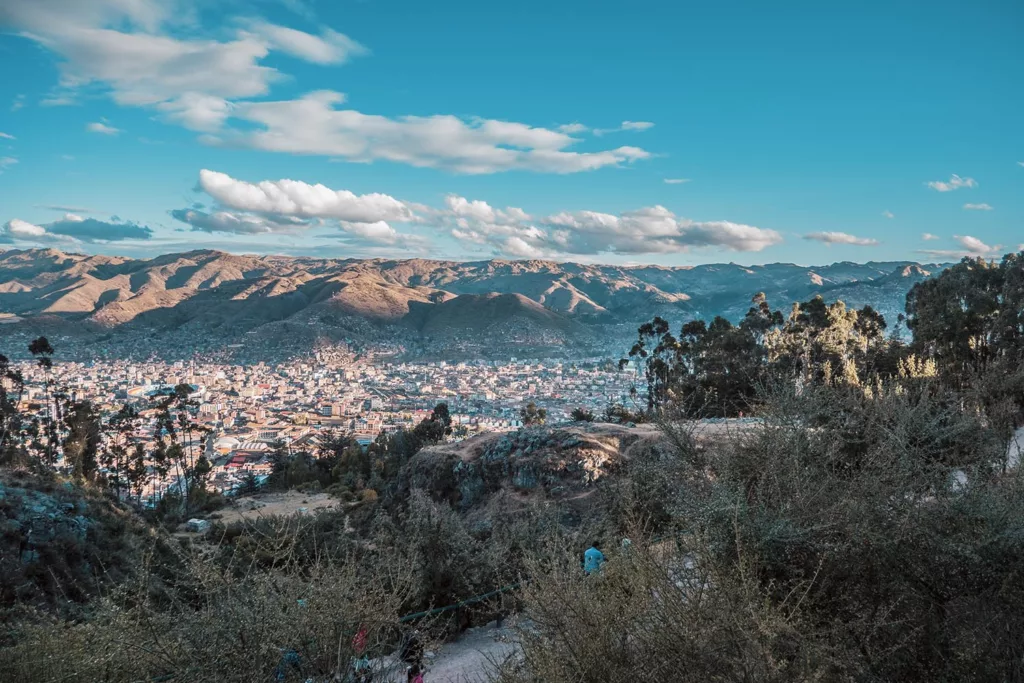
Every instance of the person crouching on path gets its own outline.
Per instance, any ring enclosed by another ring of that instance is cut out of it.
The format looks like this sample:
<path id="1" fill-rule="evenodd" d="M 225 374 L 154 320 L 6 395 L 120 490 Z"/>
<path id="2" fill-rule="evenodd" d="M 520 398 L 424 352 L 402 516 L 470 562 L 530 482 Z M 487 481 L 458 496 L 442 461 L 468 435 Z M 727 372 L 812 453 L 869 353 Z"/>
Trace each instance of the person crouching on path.
<path id="1" fill-rule="evenodd" d="M 585 572 L 589 575 L 599 571 L 606 559 L 599 548 L 599 544 L 596 540 L 590 548 L 585 551 L 583 566 Z"/>
<path id="2" fill-rule="evenodd" d="M 409 666 L 407 680 L 411 683 L 414 679 L 413 671 L 422 672 L 422 664 L 424 649 L 418 630 L 414 630 L 404 642 L 400 652 L 400 659 Z"/>

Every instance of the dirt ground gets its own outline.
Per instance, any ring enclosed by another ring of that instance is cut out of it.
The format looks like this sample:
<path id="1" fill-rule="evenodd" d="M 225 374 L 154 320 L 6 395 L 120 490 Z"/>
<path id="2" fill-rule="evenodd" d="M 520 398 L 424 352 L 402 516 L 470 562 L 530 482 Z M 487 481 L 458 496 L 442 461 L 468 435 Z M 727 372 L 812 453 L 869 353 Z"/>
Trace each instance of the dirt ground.
<path id="1" fill-rule="evenodd" d="M 315 514 L 323 511 L 340 509 L 342 504 L 337 498 L 325 493 L 308 494 L 294 491 L 276 492 L 260 493 L 231 500 L 228 506 L 211 514 L 210 518 L 228 524 L 244 520 L 250 520 L 270 516 L 289 516 L 293 514 Z"/>
<path id="2" fill-rule="evenodd" d="M 490 681 L 496 666 L 511 656 L 516 656 L 520 651 L 515 630 L 511 626 L 511 621 L 506 621 L 502 628 L 498 628 L 494 622 L 482 627 L 467 629 L 457 640 L 437 646 L 435 650 L 428 650 L 425 660 L 426 669 L 424 679 L 430 683 L 484 683 Z M 405 665 L 398 661 L 395 655 L 372 662 L 373 669 L 384 674 L 381 678 L 374 678 L 387 683 L 406 683 Z"/>

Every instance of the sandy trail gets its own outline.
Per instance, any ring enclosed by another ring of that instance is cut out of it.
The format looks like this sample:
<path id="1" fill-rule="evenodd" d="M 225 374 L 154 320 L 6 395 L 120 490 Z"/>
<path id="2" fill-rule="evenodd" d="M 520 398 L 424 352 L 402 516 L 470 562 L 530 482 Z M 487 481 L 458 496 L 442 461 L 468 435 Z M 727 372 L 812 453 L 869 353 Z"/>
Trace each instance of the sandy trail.
<path id="1" fill-rule="evenodd" d="M 424 678 L 426 683 L 485 683 L 490 680 L 496 666 L 511 656 L 516 656 L 520 650 L 515 630 L 506 622 L 503 628 L 498 629 L 494 622 L 486 626 L 468 629 L 457 640 L 443 644 L 425 657 L 426 670 Z M 373 668 L 390 672 L 387 677 L 380 679 L 389 683 L 405 683 L 405 667 L 394 656 L 375 661 Z"/>
<path id="2" fill-rule="evenodd" d="M 322 511 L 340 509 L 342 505 L 341 501 L 327 493 L 304 493 L 296 491 L 262 493 L 231 499 L 229 505 L 211 514 L 209 518 L 218 520 L 225 524 L 273 516 L 289 516 L 296 513 L 305 514 L 314 514 Z"/>
<path id="3" fill-rule="evenodd" d="M 1024 426 L 1016 431 L 1015 435 L 1011 439 L 1008 450 L 1008 468 L 1014 468 L 1019 465 L 1021 458 L 1024 453 Z"/>

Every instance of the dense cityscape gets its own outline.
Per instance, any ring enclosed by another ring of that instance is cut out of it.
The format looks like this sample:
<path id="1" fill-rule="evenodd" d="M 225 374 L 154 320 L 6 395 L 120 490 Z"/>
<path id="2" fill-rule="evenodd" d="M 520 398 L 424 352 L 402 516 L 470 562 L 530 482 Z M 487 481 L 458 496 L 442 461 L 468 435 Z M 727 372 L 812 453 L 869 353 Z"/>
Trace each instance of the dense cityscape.
<path id="1" fill-rule="evenodd" d="M 213 467 L 208 486 L 223 493 L 233 493 L 248 474 L 263 479 L 272 471 L 271 450 L 280 445 L 294 451 L 314 451 L 317 434 L 330 430 L 352 435 L 364 448 L 384 433 L 412 427 L 428 416 L 438 403 L 447 403 L 455 426 L 453 439 L 480 432 L 516 430 L 522 426 L 520 412 L 530 401 L 547 410 L 551 420 L 565 420 L 573 409 L 584 408 L 598 413 L 611 404 L 628 402 L 637 380 L 635 371 L 601 359 L 587 359 L 576 362 L 513 358 L 507 361 L 433 362 L 394 362 L 388 355 L 355 354 L 343 347 L 334 347 L 278 364 L 243 365 L 197 361 L 129 361 L 55 362 L 51 370 L 27 361 L 19 366 L 26 382 L 21 402 L 26 409 L 43 410 L 48 381 L 74 401 L 89 401 L 104 416 L 112 415 L 127 403 L 136 407 L 144 420 L 129 438 L 151 453 L 158 439 L 158 399 L 182 384 L 190 385 L 193 416 L 200 430 L 182 445 L 204 453 Z M 151 466 L 143 497 L 150 500 L 177 486 L 174 470 L 161 477 Z"/>

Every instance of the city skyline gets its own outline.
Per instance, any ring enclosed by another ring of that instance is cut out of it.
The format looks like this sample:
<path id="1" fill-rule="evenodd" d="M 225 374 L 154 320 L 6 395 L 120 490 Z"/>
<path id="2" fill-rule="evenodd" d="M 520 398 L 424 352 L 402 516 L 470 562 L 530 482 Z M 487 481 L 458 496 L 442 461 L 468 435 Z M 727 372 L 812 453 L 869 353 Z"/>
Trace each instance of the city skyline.
<path id="1" fill-rule="evenodd" d="M 659 4 L 641 10 L 613 2 L 480 7 L 460 1 L 427 8 L 403 3 L 269 0 L 212 4 L 191 0 L 0 0 L 0 240 L 5 248 L 48 246 L 76 252 L 146 256 L 201 247 L 243 253 L 443 259 L 534 258 L 595 263 L 685 265 L 714 262 L 951 261 L 965 254 L 990 258 L 1024 248 L 1024 136 L 1019 125 L 1024 50 L 1015 39 L 1024 11 L 1009 1 L 974 6 L 868 3 L 841 9 L 793 2 L 780 9 L 746 1 L 707 7 Z"/>

